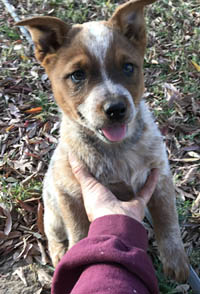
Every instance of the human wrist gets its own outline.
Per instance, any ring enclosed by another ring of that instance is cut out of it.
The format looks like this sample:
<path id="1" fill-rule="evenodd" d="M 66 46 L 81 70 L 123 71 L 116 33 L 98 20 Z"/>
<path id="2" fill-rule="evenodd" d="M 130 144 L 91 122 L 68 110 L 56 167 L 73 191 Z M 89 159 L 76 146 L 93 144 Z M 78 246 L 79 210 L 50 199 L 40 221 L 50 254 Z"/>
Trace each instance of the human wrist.
<path id="1" fill-rule="evenodd" d="M 90 226 L 88 234 L 88 237 L 105 236 L 111 235 L 116 236 L 118 236 L 122 242 L 126 241 L 126 244 L 132 247 L 137 247 L 142 249 L 146 251 L 148 246 L 148 240 L 146 230 L 142 224 L 136 220 L 126 215 L 118 214 L 109 214 L 111 215 L 106 215 L 98 218 L 93 221 Z"/>

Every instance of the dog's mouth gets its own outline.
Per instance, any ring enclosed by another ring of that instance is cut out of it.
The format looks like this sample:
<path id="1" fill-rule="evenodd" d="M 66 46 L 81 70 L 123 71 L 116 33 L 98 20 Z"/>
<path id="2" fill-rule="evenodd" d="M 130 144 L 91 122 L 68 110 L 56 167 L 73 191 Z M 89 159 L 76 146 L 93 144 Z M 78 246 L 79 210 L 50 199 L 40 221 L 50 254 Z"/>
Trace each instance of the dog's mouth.
<path id="1" fill-rule="evenodd" d="M 127 126 L 126 124 L 122 124 L 120 125 L 116 125 L 103 128 L 98 130 L 101 135 L 105 137 L 108 141 L 115 142 L 119 142 L 123 140 L 125 138 L 127 130 Z"/>
<path id="2" fill-rule="evenodd" d="M 125 137 L 127 132 L 127 125 L 125 124 L 115 124 L 115 125 L 97 129 L 98 133 L 105 139 L 110 142 L 118 142 L 122 141 Z M 81 120 L 85 120 L 85 118 L 79 111 L 78 114 L 81 119 Z"/>

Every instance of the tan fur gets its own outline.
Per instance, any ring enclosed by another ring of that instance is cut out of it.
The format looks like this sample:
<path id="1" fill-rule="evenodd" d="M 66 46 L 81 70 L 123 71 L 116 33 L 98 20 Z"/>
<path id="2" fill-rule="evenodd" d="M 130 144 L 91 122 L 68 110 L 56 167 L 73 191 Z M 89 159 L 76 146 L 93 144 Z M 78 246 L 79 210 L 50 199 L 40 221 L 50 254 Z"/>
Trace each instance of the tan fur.
<path id="1" fill-rule="evenodd" d="M 142 67 L 146 41 L 145 28 L 143 13 L 144 6 L 155 1 L 136 0 L 127 2 L 119 7 L 109 21 L 70 26 L 55 18 L 47 17 L 38 17 L 20 22 L 17 24 L 27 26 L 36 45 L 35 51 L 36 57 L 44 67 L 50 78 L 55 98 L 62 112 L 62 118 L 60 130 L 60 140 L 51 160 L 48 171 L 45 177 L 43 195 L 45 210 L 44 218 L 45 232 L 48 238 L 50 255 L 55 267 L 66 250 L 87 235 L 89 224 L 84 208 L 79 185 L 73 175 L 68 162 L 68 151 L 74 152 L 78 158 L 84 162 L 92 174 L 101 182 L 114 192 L 119 199 L 126 201 L 130 199 L 144 183 L 151 168 L 156 167 L 160 169 L 160 176 L 158 184 L 149 206 L 153 219 L 156 236 L 165 272 L 179 281 L 185 281 L 188 276 L 188 263 L 181 239 L 175 204 L 175 195 L 164 144 L 160 133 L 147 107 L 142 99 L 144 87 Z M 123 123 L 127 125 L 127 133 L 122 142 L 108 142 L 97 129 L 108 127 L 111 123 L 102 109 L 106 101 L 116 101 L 123 102 L 127 108 Z M 86 78 L 82 84 L 76 85 L 71 78 L 71 73 L 82 68 L 86 74 Z M 121 66 L 126 62 L 135 64 L 134 71 L 130 79 L 122 73 Z M 105 35 L 105 45 L 101 41 L 102 37 L 101 33 Z M 95 36 L 93 29 L 99 30 L 99 35 Z"/>

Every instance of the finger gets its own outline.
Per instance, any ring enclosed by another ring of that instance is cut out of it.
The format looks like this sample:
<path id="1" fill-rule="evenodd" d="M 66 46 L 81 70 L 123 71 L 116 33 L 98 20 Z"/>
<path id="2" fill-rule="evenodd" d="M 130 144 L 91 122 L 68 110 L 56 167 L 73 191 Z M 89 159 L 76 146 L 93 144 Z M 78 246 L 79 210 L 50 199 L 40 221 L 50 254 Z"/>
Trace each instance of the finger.
<path id="1" fill-rule="evenodd" d="M 143 199 L 146 205 L 148 203 L 156 187 L 159 175 L 159 170 L 156 168 L 155 168 L 151 170 L 150 175 L 149 175 L 145 184 L 142 189 L 138 192 L 138 198 Z"/>

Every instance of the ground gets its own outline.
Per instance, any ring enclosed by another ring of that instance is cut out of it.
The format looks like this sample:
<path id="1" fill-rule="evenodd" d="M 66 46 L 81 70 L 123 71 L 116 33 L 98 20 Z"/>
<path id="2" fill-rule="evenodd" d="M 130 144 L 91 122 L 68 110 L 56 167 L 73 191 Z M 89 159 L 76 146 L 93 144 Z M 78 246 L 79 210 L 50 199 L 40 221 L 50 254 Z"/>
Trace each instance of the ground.
<path id="1" fill-rule="evenodd" d="M 24 38 L 19 30 L 14 24 L 14 20 L 0 1 L 0 50 L 1 54 L 0 91 L 0 239 L 0 293 L 32 293 L 50 293 L 51 278 L 53 269 L 49 259 L 46 240 L 43 231 L 43 223 L 42 219 L 43 209 L 41 196 L 42 182 L 49 160 L 58 140 L 59 114 L 53 98 L 47 76 L 35 59 L 32 48 Z M 191 263 L 199 276 L 200 272 L 200 204 L 200 90 L 199 80 L 200 74 L 199 43 L 200 23 L 200 5 L 198 0 L 180 1 L 161 0 L 151 5 L 147 11 L 148 45 L 144 68 L 146 89 L 145 94 L 146 100 L 153 112 L 165 139 L 177 193 L 177 208 L 179 213 L 182 235 L 187 253 Z M 27 1 L 10 0 L 10 4 L 14 6 L 20 19 L 37 15 L 48 15 L 60 17 L 67 22 L 73 23 L 108 18 L 116 5 L 125 1 L 85 0 L 80 2 L 75 0 Z M 180 293 L 192 293 L 189 284 L 179 285 L 163 277 L 162 270 L 152 229 L 146 222 L 150 240 L 149 253 L 152 257 L 158 278 L 161 294 Z"/>

